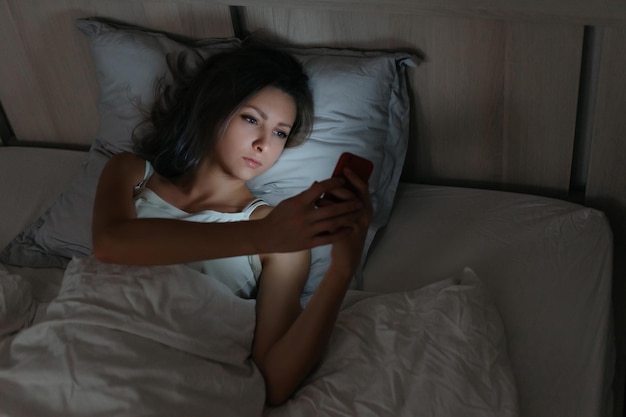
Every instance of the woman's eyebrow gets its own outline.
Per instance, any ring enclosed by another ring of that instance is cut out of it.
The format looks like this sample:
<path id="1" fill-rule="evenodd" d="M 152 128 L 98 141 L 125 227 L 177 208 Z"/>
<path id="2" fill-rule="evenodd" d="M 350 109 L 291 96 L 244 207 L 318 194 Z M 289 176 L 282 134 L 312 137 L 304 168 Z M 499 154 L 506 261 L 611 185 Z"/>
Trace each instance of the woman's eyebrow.
<path id="1" fill-rule="evenodd" d="M 249 107 L 253 109 L 265 120 L 269 119 L 268 118 L 267 114 L 264 112 L 259 108 L 253 105 L 247 105 L 247 107 Z M 283 122 L 279 122 L 278 125 L 281 126 L 287 127 L 291 129 L 292 127 L 292 125 Z"/>

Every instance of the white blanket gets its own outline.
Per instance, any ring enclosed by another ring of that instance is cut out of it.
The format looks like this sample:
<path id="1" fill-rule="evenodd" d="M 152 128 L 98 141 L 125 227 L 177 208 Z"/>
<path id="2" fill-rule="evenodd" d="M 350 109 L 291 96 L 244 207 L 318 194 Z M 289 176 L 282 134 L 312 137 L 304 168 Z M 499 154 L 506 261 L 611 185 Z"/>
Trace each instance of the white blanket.
<path id="1" fill-rule="evenodd" d="M 183 266 L 153 267 L 130 267 L 101 264 L 92 258 L 74 259 L 66 272 L 60 294 L 33 325 L 9 336 L 5 333 L 34 315 L 24 288 L 16 277 L 0 273 L 0 328 L 5 330 L 0 346 L 0 416 L 40 416 L 280 416 L 517 416 L 517 398 L 500 318 L 478 279 L 467 269 L 460 279 L 448 279 L 416 291 L 367 297 L 342 311 L 323 361 L 289 402 L 278 408 L 264 408 L 264 386 L 262 377 L 250 357 L 255 319 L 254 301 L 236 298 L 221 283 Z M 21 302 L 11 302 L 18 293 Z"/>

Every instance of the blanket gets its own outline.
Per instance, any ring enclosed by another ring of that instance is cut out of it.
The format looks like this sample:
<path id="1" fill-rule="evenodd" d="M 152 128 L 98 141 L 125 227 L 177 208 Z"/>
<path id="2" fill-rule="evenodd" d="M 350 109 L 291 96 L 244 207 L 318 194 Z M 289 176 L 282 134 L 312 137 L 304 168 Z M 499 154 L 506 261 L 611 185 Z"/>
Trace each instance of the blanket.
<path id="1" fill-rule="evenodd" d="M 255 321 L 255 301 L 236 297 L 222 283 L 184 266 L 134 267 L 104 264 L 88 257 L 73 260 L 67 269 L 59 295 L 38 314 L 35 323 L 16 332 L 18 326 L 28 325 L 33 316 L 32 303 L 18 277 L 0 273 L 0 362 L 0 416 L 267 416 L 517 416 L 517 397 L 500 317 L 480 281 L 469 268 L 457 276 L 414 291 L 369 296 L 342 310 L 324 358 L 289 401 L 280 407 L 264 407 L 264 378 L 250 358 Z"/>

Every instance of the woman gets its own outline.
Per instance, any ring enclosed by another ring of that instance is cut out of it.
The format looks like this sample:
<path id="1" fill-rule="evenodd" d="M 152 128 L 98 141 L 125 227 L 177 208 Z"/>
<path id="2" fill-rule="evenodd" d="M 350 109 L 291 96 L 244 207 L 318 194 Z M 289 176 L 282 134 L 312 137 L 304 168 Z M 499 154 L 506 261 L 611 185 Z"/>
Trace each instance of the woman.
<path id="1" fill-rule="evenodd" d="M 291 56 L 275 49 L 253 46 L 246 46 L 233 51 L 214 55 L 189 74 L 182 59 L 173 69 L 174 84 L 164 88 L 137 140 L 136 154 L 120 154 L 112 157 L 103 170 L 97 189 L 93 220 L 94 256 L 104 262 L 147 265 L 186 263 L 222 280 L 241 296 L 256 296 L 257 321 L 251 357 L 263 374 L 266 384 L 266 399 L 269 404 L 280 404 L 286 400 L 315 365 L 327 343 L 343 298 L 359 261 L 371 215 L 368 186 L 348 169 L 344 179 L 333 178 L 313 184 L 309 189 L 273 208 L 254 198 L 246 186 L 246 181 L 266 171 L 276 162 L 284 148 L 302 143 L 311 130 L 313 105 L 307 78 L 300 64 Z M 310 248 L 332 243 L 331 265 L 304 311 L 298 302 L 310 268 Z M 319 198 L 327 193 L 334 195 L 338 202 L 323 204 Z"/>

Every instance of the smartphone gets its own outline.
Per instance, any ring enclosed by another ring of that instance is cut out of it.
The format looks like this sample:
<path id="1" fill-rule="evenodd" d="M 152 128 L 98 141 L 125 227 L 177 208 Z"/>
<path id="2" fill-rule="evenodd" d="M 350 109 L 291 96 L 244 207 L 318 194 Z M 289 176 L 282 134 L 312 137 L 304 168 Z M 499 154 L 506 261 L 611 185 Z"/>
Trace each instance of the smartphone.
<path id="1" fill-rule="evenodd" d="M 349 152 L 344 152 L 340 156 L 333 172 L 332 177 L 343 176 L 343 171 L 346 167 L 350 169 L 365 182 L 367 182 L 373 170 L 373 163 L 369 160 Z"/>
<path id="2" fill-rule="evenodd" d="M 365 182 L 367 182 L 373 170 L 373 163 L 369 160 L 354 154 L 346 152 L 341 154 L 333 172 L 332 177 L 339 177 L 343 176 L 344 168 L 349 168 Z M 339 201 L 335 197 L 329 194 L 325 194 L 319 201 L 320 205 Z M 349 182 L 346 187 L 350 187 Z"/>

